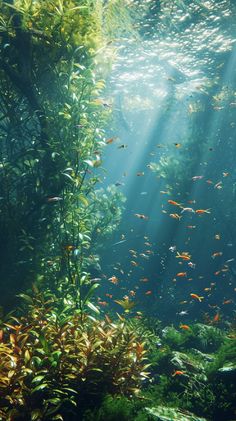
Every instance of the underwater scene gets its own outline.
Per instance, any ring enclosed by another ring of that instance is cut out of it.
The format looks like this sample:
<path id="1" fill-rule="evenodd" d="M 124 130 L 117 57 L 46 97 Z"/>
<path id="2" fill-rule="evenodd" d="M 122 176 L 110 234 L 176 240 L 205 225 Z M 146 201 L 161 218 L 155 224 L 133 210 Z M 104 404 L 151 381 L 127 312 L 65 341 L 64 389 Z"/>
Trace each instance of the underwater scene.
<path id="1" fill-rule="evenodd" d="M 0 0 L 0 421 L 236 421 L 236 0 Z"/>

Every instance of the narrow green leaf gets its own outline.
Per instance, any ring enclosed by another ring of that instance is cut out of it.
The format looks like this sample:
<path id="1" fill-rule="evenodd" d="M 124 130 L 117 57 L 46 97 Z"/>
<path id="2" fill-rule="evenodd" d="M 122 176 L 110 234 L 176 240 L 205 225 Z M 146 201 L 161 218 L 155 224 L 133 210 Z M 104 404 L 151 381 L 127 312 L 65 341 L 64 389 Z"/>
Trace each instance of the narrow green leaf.
<path id="1" fill-rule="evenodd" d="M 42 390 L 49 387 L 49 384 L 47 383 L 43 383 L 35 387 L 32 391 L 33 394 L 34 392 Z"/>
<path id="2" fill-rule="evenodd" d="M 94 305 L 94 304 L 89 301 L 88 300 L 87 305 L 92 311 L 93 311 L 98 314 L 100 314 L 100 312 L 99 308 Z"/>

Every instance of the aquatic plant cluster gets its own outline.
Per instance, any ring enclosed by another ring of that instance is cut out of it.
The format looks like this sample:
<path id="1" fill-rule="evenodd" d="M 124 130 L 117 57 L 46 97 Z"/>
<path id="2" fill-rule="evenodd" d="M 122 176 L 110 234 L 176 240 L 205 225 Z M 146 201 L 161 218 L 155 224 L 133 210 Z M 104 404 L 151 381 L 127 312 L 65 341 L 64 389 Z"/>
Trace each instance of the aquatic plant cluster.
<path id="1" fill-rule="evenodd" d="M 235 146 L 231 143 L 235 132 L 235 84 L 230 75 L 227 86 L 224 80 L 226 60 L 233 67 L 236 6 L 232 0 L 159 1 L 143 0 L 0 0 L 0 329 L 0 420 L 33 421 L 53 420 L 110 421 L 134 420 L 219 421 L 232 420 L 236 415 L 235 400 L 236 347 L 233 256 L 234 246 L 235 183 L 233 169 Z M 214 118 L 212 125 L 217 128 L 216 141 L 208 127 L 208 118 L 204 115 L 223 111 L 219 120 L 226 131 L 220 130 Z M 199 242 L 207 228 L 210 233 L 204 245 L 210 249 L 202 264 L 200 260 Z M 165 224 L 165 232 L 158 228 L 159 241 L 155 236 L 158 224 L 152 219 L 158 212 Z M 208 164 L 212 155 L 219 160 L 218 168 Z M 205 52 L 204 36 L 209 39 L 209 52 Z M 175 128 L 181 118 L 184 123 L 178 134 Z M 208 280 L 213 275 L 224 284 Z M 207 266 L 207 282 L 202 274 Z M 222 217 L 227 229 L 222 229 Z M 225 144 L 230 152 L 225 154 Z"/>

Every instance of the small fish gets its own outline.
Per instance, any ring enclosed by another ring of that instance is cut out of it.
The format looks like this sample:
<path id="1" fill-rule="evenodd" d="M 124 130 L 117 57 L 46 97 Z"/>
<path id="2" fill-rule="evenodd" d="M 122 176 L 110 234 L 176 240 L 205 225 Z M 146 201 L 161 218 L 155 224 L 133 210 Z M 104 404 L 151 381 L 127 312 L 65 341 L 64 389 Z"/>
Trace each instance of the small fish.
<path id="1" fill-rule="evenodd" d="M 221 252 L 215 252 L 210 256 L 214 259 L 215 257 L 222 256 L 223 253 Z"/>
<path id="2" fill-rule="evenodd" d="M 186 372 L 179 370 L 178 370 L 174 371 L 174 373 L 172 375 L 172 377 L 175 377 L 177 375 L 184 375 L 185 373 Z"/>
<path id="3" fill-rule="evenodd" d="M 117 277 L 114 275 L 112 277 L 108 278 L 109 281 L 115 285 L 117 285 L 119 281 Z"/>
<path id="4" fill-rule="evenodd" d="M 133 259 L 130 263 L 132 264 L 130 265 L 137 267 L 139 264 L 135 261 Z"/>
<path id="5" fill-rule="evenodd" d="M 222 181 L 220 181 L 214 185 L 214 188 L 221 189 L 222 189 Z"/>
<path id="6" fill-rule="evenodd" d="M 220 240 L 220 234 L 215 234 L 214 238 L 217 240 Z"/>
<path id="7" fill-rule="evenodd" d="M 190 207 L 184 207 L 186 208 L 182 208 L 181 213 L 187 212 L 191 213 L 195 213 L 194 209 Z"/>
<path id="8" fill-rule="evenodd" d="M 188 311 L 183 311 L 185 310 L 181 311 L 177 313 L 176 314 L 180 316 L 183 316 L 188 315 Z"/>
<path id="9" fill-rule="evenodd" d="M 98 301 L 98 305 L 103 306 L 103 307 L 108 306 L 108 303 L 105 301 Z"/>
<path id="10" fill-rule="evenodd" d="M 135 175 L 140 176 L 144 176 L 144 172 L 139 172 Z"/>
<path id="11" fill-rule="evenodd" d="M 181 143 L 174 143 L 174 145 L 176 148 L 180 148 L 182 146 Z"/>
<path id="12" fill-rule="evenodd" d="M 204 213 L 210 214 L 210 212 L 211 214 L 210 209 L 199 209 L 195 210 L 195 213 L 200 214 L 206 214 Z"/>
<path id="13" fill-rule="evenodd" d="M 144 277 L 145 278 L 140 278 L 140 281 L 143 282 L 147 282 L 150 280 L 148 278 Z"/>
<path id="14" fill-rule="evenodd" d="M 148 217 L 143 214 L 134 213 L 136 214 L 134 214 L 137 218 L 141 219 L 148 220 Z"/>
<path id="15" fill-rule="evenodd" d="M 191 255 L 187 254 L 189 253 L 184 253 L 184 252 L 180 254 L 181 253 L 177 252 L 176 258 L 180 258 L 184 260 L 189 261 L 191 259 Z"/>
<path id="16" fill-rule="evenodd" d="M 204 178 L 204 176 L 200 175 L 202 176 L 193 176 L 192 179 L 194 181 L 199 180 Z"/>
<path id="17" fill-rule="evenodd" d="M 220 319 L 220 314 L 218 313 L 217 312 L 213 319 L 213 322 L 218 322 Z"/>
<path id="18" fill-rule="evenodd" d="M 195 229 L 197 227 L 194 225 L 188 225 L 187 228 L 190 229 Z"/>
<path id="19" fill-rule="evenodd" d="M 196 265 L 196 264 L 190 261 L 189 263 L 188 261 L 188 266 L 192 268 L 193 269 L 195 269 Z"/>
<path id="20" fill-rule="evenodd" d="M 175 206 L 181 206 L 181 204 L 177 202 L 172 200 L 168 200 L 168 203 Z"/>
<path id="21" fill-rule="evenodd" d="M 195 299 L 199 301 L 199 302 L 203 302 L 201 301 L 205 298 L 202 296 L 200 296 L 194 293 L 190 293 L 190 296 Z"/>
<path id="22" fill-rule="evenodd" d="M 151 255 L 152 254 L 153 255 L 154 254 L 153 250 L 148 250 L 144 251 L 147 252 L 145 253 Z"/>
<path id="23" fill-rule="evenodd" d="M 64 199 L 58 196 L 54 196 L 56 197 L 49 197 L 47 198 L 47 202 L 56 202 L 61 201 Z"/>
<path id="24" fill-rule="evenodd" d="M 149 290 L 145 292 L 145 295 L 151 295 L 153 293 L 151 292 L 153 291 Z"/>
<path id="25" fill-rule="evenodd" d="M 175 219 L 179 220 L 183 217 L 178 214 L 177 213 L 173 214 L 172 213 L 168 215 L 170 216 L 170 217 L 174 219 Z"/>
<path id="26" fill-rule="evenodd" d="M 191 330 L 190 326 L 189 326 L 185 324 L 181 324 L 180 327 L 181 329 L 186 330 Z"/>
<path id="27" fill-rule="evenodd" d="M 118 145 L 118 149 L 124 149 L 128 147 L 128 145 L 124 144 L 123 144 L 119 146 Z"/>
<path id="28" fill-rule="evenodd" d="M 170 245 L 169 250 L 172 252 L 176 251 L 176 246 L 171 246 Z"/>
<path id="29" fill-rule="evenodd" d="M 187 272 L 180 272 L 175 275 L 178 277 L 186 277 L 187 276 Z"/>
<path id="30" fill-rule="evenodd" d="M 231 299 L 223 301 L 223 305 L 225 305 L 233 303 L 233 301 L 234 300 Z"/>
<path id="31" fill-rule="evenodd" d="M 225 177 L 229 176 L 229 173 L 227 172 L 223 172 L 223 177 Z"/>
<path id="32" fill-rule="evenodd" d="M 112 144 L 117 138 L 118 137 L 115 137 L 107 139 L 105 143 L 108 144 Z"/>
<path id="33" fill-rule="evenodd" d="M 145 259 L 148 260 L 149 258 L 149 256 L 144 253 L 140 253 L 139 255 Z"/>

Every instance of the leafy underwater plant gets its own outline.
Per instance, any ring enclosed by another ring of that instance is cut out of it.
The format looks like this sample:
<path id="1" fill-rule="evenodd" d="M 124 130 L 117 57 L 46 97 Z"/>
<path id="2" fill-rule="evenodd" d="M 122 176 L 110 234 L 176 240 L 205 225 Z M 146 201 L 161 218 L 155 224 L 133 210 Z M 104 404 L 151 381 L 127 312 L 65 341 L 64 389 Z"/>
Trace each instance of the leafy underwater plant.
<path id="1" fill-rule="evenodd" d="M 18 419 L 50 420 L 63 418 L 68 412 L 75 413 L 85 407 L 91 396 L 95 400 L 107 393 L 130 395 L 138 392 L 142 383 L 148 376 L 147 370 L 145 344 L 124 319 L 120 318 L 116 323 L 108 319 L 100 321 L 88 314 L 84 315 L 81 325 L 79 310 L 76 311 L 69 306 L 62 305 L 51 292 L 43 293 L 37 290 L 33 297 L 26 295 L 24 297 L 28 304 L 28 314 L 25 308 L 23 316 L 11 316 L 10 320 L 4 324 L 4 328 L 1 332 L 0 347 L 0 416 L 4 421 L 11 418 Z"/>
<path id="2" fill-rule="evenodd" d="M 53 0 L 37 1 L 1 2 L 0 52 L 2 59 L 0 63 L 0 120 L 1 153 L 0 172 L 0 194 L 3 199 L 0 214 L 1 236 L 1 252 L 0 277 L 5 283 L 8 279 L 13 295 L 23 283 L 28 286 L 37 275 L 46 275 L 52 285 L 56 279 L 67 276 L 73 277 L 75 273 L 81 277 L 81 263 L 92 251 L 92 247 L 99 244 L 103 232 L 111 233 L 120 217 L 120 207 L 99 219 L 93 203 L 100 203 L 95 193 L 95 186 L 100 180 L 95 170 L 102 165 L 102 152 L 106 144 L 105 128 L 109 125 L 112 113 L 112 98 L 104 98 L 105 77 L 110 67 L 110 61 L 115 55 L 115 50 L 104 27 L 109 23 L 110 29 L 114 23 L 117 29 L 123 20 L 118 22 L 114 12 L 117 8 L 116 2 L 93 2 L 85 0 L 80 5 L 74 0 L 66 2 Z M 119 1 L 119 10 L 129 19 L 125 1 Z M 106 230 L 99 233 L 95 223 L 106 222 Z M 8 290 L 2 287 L 6 300 L 9 296 Z M 69 247 L 74 247 L 74 251 L 69 253 Z M 75 250 L 79 258 L 75 259 Z"/>
<path id="3" fill-rule="evenodd" d="M 217 350 L 224 341 L 226 336 L 224 332 L 218 328 L 214 326 L 205 325 L 203 324 L 198 323 L 194 325 L 192 330 L 193 332 L 192 344 L 197 348 L 199 348 L 204 351 L 212 352 Z"/>

